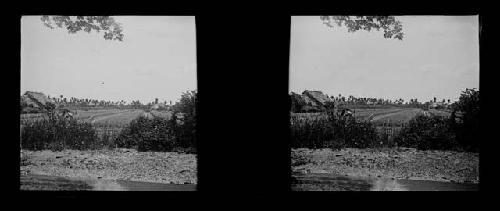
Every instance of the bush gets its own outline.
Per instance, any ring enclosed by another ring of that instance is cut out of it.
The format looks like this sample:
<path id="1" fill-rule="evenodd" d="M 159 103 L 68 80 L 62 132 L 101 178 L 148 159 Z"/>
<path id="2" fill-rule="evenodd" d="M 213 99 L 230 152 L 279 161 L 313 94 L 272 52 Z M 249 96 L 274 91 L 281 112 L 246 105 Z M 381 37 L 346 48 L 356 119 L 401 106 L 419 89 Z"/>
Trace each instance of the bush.
<path id="1" fill-rule="evenodd" d="M 452 126 L 455 131 L 457 136 L 457 140 L 464 149 L 468 151 L 472 151 L 477 152 L 479 149 L 479 140 L 480 135 L 479 128 L 479 112 L 480 108 L 479 91 L 474 89 L 466 89 L 466 91 L 463 91 L 458 101 L 452 105 L 452 113 L 451 118 L 452 122 Z"/>
<path id="2" fill-rule="evenodd" d="M 133 148 L 139 151 L 183 151 L 194 152 L 195 144 L 195 138 L 194 140 L 195 132 L 193 127 L 194 123 L 188 122 L 193 120 L 184 119 L 182 122 L 174 115 L 170 120 L 154 116 L 152 120 L 142 116 L 134 120 L 125 128 L 121 132 L 115 140 L 115 146 L 123 148 Z"/>
<path id="3" fill-rule="evenodd" d="M 178 147 L 187 148 L 191 148 L 196 149 L 196 108 L 198 97 L 198 93 L 195 91 L 187 91 L 181 95 L 180 101 L 176 103 L 173 107 L 173 113 L 171 121 L 170 121 L 176 138 L 177 138 Z"/>
<path id="4" fill-rule="evenodd" d="M 95 130 L 90 123 L 80 123 L 73 119 L 68 119 L 49 113 L 49 117 L 37 121 L 25 122 L 21 134 L 21 148 L 32 150 L 48 150 L 59 151 L 65 149 L 69 149 L 82 150 L 99 148 L 99 139 Z"/>
<path id="5" fill-rule="evenodd" d="M 401 132 L 396 136 L 394 141 L 398 146 L 416 148 L 422 150 L 459 150 L 460 147 L 455 138 L 455 134 L 451 126 L 449 118 L 440 116 L 430 116 L 418 115 L 411 120 L 410 120 L 408 124 L 402 128 Z"/>
<path id="6" fill-rule="evenodd" d="M 353 148 L 364 148 L 377 146 L 377 133 L 374 126 L 371 123 L 358 121 L 352 116 L 343 116 L 340 111 L 334 112 L 330 108 L 330 111 L 326 113 L 326 118 L 320 118 L 312 119 L 308 118 L 304 119 L 296 118 L 292 118 L 291 127 L 292 148 L 298 148 L 302 147 L 311 148 L 332 148 L 336 149 L 352 147 Z"/>
<path id="7" fill-rule="evenodd" d="M 155 117 L 152 120 L 142 116 L 134 120 L 125 128 L 121 132 L 118 136 L 115 141 L 115 146 L 123 148 L 133 148 L 139 151 L 170 151 L 177 145 L 175 136 L 172 132 L 172 128 L 166 119 Z"/>

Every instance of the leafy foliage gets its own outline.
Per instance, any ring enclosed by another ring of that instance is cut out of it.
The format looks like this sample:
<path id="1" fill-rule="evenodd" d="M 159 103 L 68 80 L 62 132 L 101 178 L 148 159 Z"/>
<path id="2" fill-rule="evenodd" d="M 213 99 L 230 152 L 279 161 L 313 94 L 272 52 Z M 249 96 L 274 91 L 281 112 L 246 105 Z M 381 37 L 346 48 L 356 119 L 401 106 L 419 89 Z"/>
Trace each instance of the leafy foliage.
<path id="1" fill-rule="evenodd" d="M 63 27 L 67 29 L 69 34 L 73 34 L 77 32 L 82 30 L 89 33 L 93 30 L 99 32 L 104 30 L 104 39 L 109 40 L 116 40 L 123 41 L 124 36 L 122 33 L 123 30 L 120 24 L 114 20 L 114 18 L 107 16 L 76 16 L 76 18 L 68 16 L 42 16 L 41 19 L 44 25 L 52 29 L 56 27 L 63 28 Z"/>
<path id="2" fill-rule="evenodd" d="M 384 38 L 392 38 L 402 40 L 405 34 L 402 31 L 402 27 L 401 22 L 397 20 L 392 16 L 321 16 L 320 18 L 326 26 L 334 28 L 336 24 L 339 28 L 343 25 L 347 27 L 349 32 L 355 32 L 359 30 L 365 30 L 370 31 L 373 29 L 379 31 L 381 28 L 384 32 Z"/>
<path id="3" fill-rule="evenodd" d="M 186 91 L 181 95 L 181 99 L 174 105 L 172 109 L 174 113 L 183 113 L 189 116 L 195 116 L 196 110 L 196 106 L 197 92 L 195 91 Z"/>
<path id="4" fill-rule="evenodd" d="M 402 130 L 396 141 L 399 145 L 421 149 L 457 150 L 461 150 L 477 152 L 479 148 L 479 107 L 480 103 L 479 98 L 479 91 L 474 89 L 466 89 L 461 95 L 458 101 L 452 105 L 452 113 L 449 118 L 437 116 L 430 117 L 422 116 L 417 116 L 411 120 L 409 125 Z"/>
<path id="5" fill-rule="evenodd" d="M 196 142 L 195 130 L 196 122 L 196 91 L 188 91 L 182 94 L 180 101 L 175 104 L 172 109 L 173 113 L 172 118 L 168 119 L 157 117 L 150 119 L 142 116 L 134 120 L 120 133 L 115 142 L 117 147 L 134 148 L 140 151 L 174 151 L 184 149 L 186 149 L 191 152 L 195 150 Z"/>
<path id="6" fill-rule="evenodd" d="M 140 151 L 170 151 L 177 145 L 176 138 L 173 133 L 172 125 L 165 119 L 156 117 L 151 119 L 141 116 L 130 123 L 120 134 L 115 141 L 116 147 L 129 148 L 134 148 Z"/>
<path id="7" fill-rule="evenodd" d="M 396 146 L 416 148 L 422 150 L 460 150 L 459 144 L 456 141 L 454 132 L 447 117 L 439 116 L 433 116 L 417 115 L 402 129 L 400 133 L 395 139 Z"/>
<path id="8" fill-rule="evenodd" d="M 197 95 L 198 97 L 197 91 L 185 91 L 181 96 L 180 101 L 176 103 L 173 107 L 173 117 L 171 121 L 174 126 L 174 130 L 179 140 L 180 145 L 184 147 L 196 147 L 196 115 Z"/>
<path id="9" fill-rule="evenodd" d="M 154 117 L 151 119 L 141 116 L 130 123 L 119 135 L 114 142 L 116 147 L 127 148 L 133 148 L 139 151 L 175 151 L 183 149 L 194 150 L 195 146 L 194 135 L 194 131 L 180 123 L 179 123 L 175 117 L 169 120 L 158 117 Z"/>
<path id="10" fill-rule="evenodd" d="M 461 145 L 465 147 L 468 151 L 477 151 L 479 147 L 479 112 L 480 108 L 479 91 L 474 89 L 467 89 L 462 92 L 460 97 L 458 101 L 452 105 L 452 113 L 451 117 L 452 121 L 452 125 L 457 134 L 457 138 Z"/>
<path id="11" fill-rule="evenodd" d="M 308 118 L 304 119 L 292 118 L 291 127 L 292 148 L 298 148 L 302 147 L 311 148 L 332 148 L 336 149 L 350 147 L 360 148 L 375 147 L 377 143 L 377 134 L 374 126 L 368 122 L 357 121 L 353 116 L 347 116 L 339 109 L 335 111 L 331 106 L 327 112 L 327 118 L 322 118 L 310 119 Z"/>
<path id="12" fill-rule="evenodd" d="M 38 150 L 43 150 L 47 149 L 57 151 L 65 149 L 74 149 L 79 150 L 94 149 L 102 147 L 96 132 L 90 123 L 80 123 L 73 119 L 67 119 L 54 113 L 49 113 L 49 117 L 38 121 L 28 122 L 25 123 L 21 132 L 21 146 L 23 149 Z"/>

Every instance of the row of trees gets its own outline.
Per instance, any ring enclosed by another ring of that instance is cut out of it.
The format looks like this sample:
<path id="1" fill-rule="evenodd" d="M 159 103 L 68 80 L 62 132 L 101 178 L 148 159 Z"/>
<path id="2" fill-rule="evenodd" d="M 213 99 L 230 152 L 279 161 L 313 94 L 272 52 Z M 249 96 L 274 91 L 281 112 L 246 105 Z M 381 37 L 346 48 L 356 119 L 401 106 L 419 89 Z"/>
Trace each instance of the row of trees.
<path id="1" fill-rule="evenodd" d="M 427 116 L 421 115 L 414 118 L 403 128 L 399 135 L 395 138 L 395 142 L 400 146 L 413 147 L 424 150 L 431 149 L 460 150 L 478 152 L 479 148 L 480 135 L 479 128 L 479 112 L 480 108 L 479 91 L 475 89 L 467 89 L 461 93 L 459 100 L 451 105 L 451 113 L 450 117 L 438 116 Z"/>
<path id="2" fill-rule="evenodd" d="M 406 101 L 401 98 L 393 100 L 380 98 L 355 97 L 350 94 L 347 98 L 339 93 L 338 97 L 331 96 L 332 101 L 339 103 L 342 103 L 354 105 L 403 105 L 408 106 L 423 107 L 428 106 L 434 103 L 440 103 L 446 105 L 452 104 L 450 99 L 442 99 L 441 101 L 437 101 L 437 99 L 435 96 L 433 99 L 426 102 L 419 102 L 417 98 L 408 100 L 410 101 Z"/>
<path id="3" fill-rule="evenodd" d="M 192 153 L 196 153 L 196 111 L 197 91 L 187 91 L 182 94 L 181 99 L 172 106 L 173 117 L 169 119 L 156 117 L 152 118 L 140 117 L 129 124 L 113 142 L 118 147 L 131 148 L 135 148 L 141 151 L 180 151 Z"/>
<path id="4" fill-rule="evenodd" d="M 117 101 L 110 101 L 85 98 L 83 99 L 72 97 L 68 99 L 62 95 L 58 97 L 52 97 L 48 96 L 48 98 L 52 100 L 57 104 L 64 107 L 103 107 L 126 108 L 146 109 L 156 104 L 162 103 L 167 108 L 172 105 L 172 100 L 167 105 L 167 101 L 161 102 L 156 97 L 155 101 L 149 102 L 145 104 L 142 103 L 138 100 L 132 101 L 129 103 L 123 100 Z"/>
<path id="5" fill-rule="evenodd" d="M 480 108 L 479 91 L 475 89 L 466 89 L 461 95 L 458 101 L 451 105 L 451 116 L 427 115 L 418 115 L 408 122 L 396 136 L 391 144 L 402 147 L 410 147 L 425 150 L 452 150 L 478 152 L 479 148 L 479 137 L 480 133 L 479 128 L 479 112 Z M 384 142 L 388 144 L 387 139 L 383 131 L 376 132 L 374 123 L 361 121 L 350 115 L 343 115 L 342 109 L 335 109 L 328 107 L 325 114 L 329 118 L 307 118 L 303 119 L 296 117 L 292 117 L 291 122 L 291 129 L 292 147 L 323 148 L 342 148 L 346 147 L 367 148 L 381 146 L 385 146 Z"/>
<path id="6" fill-rule="evenodd" d="M 22 122 L 23 128 L 21 131 L 21 146 L 23 149 L 38 150 L 54 150 L 75 149 L 80 150 L 110 148 L 116 147 L 135 148 L 140 151 L 180 151 L 192 153 L 196 153 L 196 107 L 197 91 L 189 91 L 182 94 L 181 99 L 173 107 L 173 114 L 171 119 L 157 117 L 149 118 L 142 116 L 134 120 L 128 125 L 116 136 L 106 133 L 98 135 L 95 125 L 88 123 L 78 121 L 72 118 L 68 119 L 51 112 L 47 113 L 49 118 L 45 118 L 38 121 L 28 121 Z"/>
<path id="7" fill-rule="evenodd" d="M 451 109 L 452 104 L 450 99 L 443 99 L 439 102 L 435 96 L 433 99 L 426 102 L 419 102 L 417 98 L 406 101 L 402 98 L 393 100 L 380 98 L 375 98 L 357 97 L 350 95 L 346 97 L 340 94 L 337 96 L 330 96 L 331 101 L 336 105 L 341 105 L 344 107 L 371 106 L 391 106 L 406 107 L 427 109 L 431 108 L 442 109 Z M 302 98 L 299 94 L 292 92 L 290 96 L 292 111 L 296 113 L 305 112 L 317 112 L 323 109 L 316 109 L 311 107 L 312 105 L 307 104 Z"/>

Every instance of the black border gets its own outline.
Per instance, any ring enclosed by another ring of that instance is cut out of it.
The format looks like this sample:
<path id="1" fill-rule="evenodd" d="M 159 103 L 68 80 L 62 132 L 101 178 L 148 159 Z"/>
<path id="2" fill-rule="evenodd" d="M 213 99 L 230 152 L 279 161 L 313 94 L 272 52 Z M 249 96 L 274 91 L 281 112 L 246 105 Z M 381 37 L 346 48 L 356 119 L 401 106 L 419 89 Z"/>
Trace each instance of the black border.
<path id="1" fill-rule="evenodd" d="M 9 98 L 15 103 L 9 104 L 9 109 L 18 111 L 19 91 L 11 87 L 19 88 L 18 70 L 20 69 L 20 15 L 50 14 L 121 15 L 196 15 L 199 106 L 199 192 L 205 196 L 211 195 L 202 192 L 221 192 L 225 196 L 239 197 L 233 192 L 279 197 L 275 192 L 289 192 L 290 172 L 288 136 L 288 112 L 282 108 L 288 108 L 288 67 L 290 24 L 290 15 L 350 14 L 407 15 L 471 15 L 480 14 L 481 26 L 480 49 L 481 61 L 480 85 L 483 114 L 487 113 L 496 98 L 491 80 L 494 70 L 489 68 L 489 64 L 491 48 L 487 38 L 491 36 L 491 16 L 487 16 L 485 9 L 469 4 L 455 7 L 447 5 L 439 9 L 417 9 L 422 3 L 414 2 L 405 9 L 382 9 L 386 4 L 371 8 L 367 6 L 363 9 L 360 3 L 351 3 L 357 9 L 346 9 L 338 4 L 294 5 L 296 9 L 292 9 L 289 5 L 272 7 L 249 5 L 242 5 L 226 10 L 223 5 L 215 4 L 179 8 L 164 5 L 158 6 L 153 5 L 148 9 L 137 8 L 131 4 L 115 5 L 113 9 L 68 7 L 57 10 L 48 9 L 42 5 L 30 5 L 32 8 L 24 9 L 9 17 L 11 39 L 18 42 L 8 42 L 13 53 L 8 53 L 13 64 L 8 70 L 10 83 L 2 90 L 9 90 Z M 101 194 L 118 198 L 139 196 L 148 198 L 157 193 L 116 193 L 111 194 L 103 193 L 90 194 L 86 193 L 25 193 L 23 197 L 55 197 L 60 199 L 88 197 L 97 198 Z M 492 189 L 490 177 L 494 158 L 489 158 L 493 143 L 483 141 L 481 147 L 481 192 Z M 8 164 L 13 164 L 12 177 L 9 181 L 18 181 L 18 155 L 16 150 L 12 150 Z M 16 112 L 9 112 L 10 118 L 8 131 L 14 131 L 11 140 L 17 137 L 17 124 L 19 120 Z M 360 196 L 353 193 L 324 193 L 320 195 L 308 194 L 325 200 L 335 195 L 344 199 Z M 484 136 L 480 140 L 493 140 L 488 135 L 494 124 L 485 124 Z M 292 197 L 289 203 L 301 203 L 293 200 L 294 194 L 300 194 L 296 199 L 304 199 L 302 193 L 291 193 Z M 18 191 L 18 183 L 11 182 L 12 190 Z M 468 194 L 463 199 L 472 200 L 477 199 Z M 18 149 L 17 141 L 8 149 Z M 481 115 L 484 120 L 490 121 L 491 116 Z M 170 193 L 160 193 L 170 195 L 178 195 Z"/>

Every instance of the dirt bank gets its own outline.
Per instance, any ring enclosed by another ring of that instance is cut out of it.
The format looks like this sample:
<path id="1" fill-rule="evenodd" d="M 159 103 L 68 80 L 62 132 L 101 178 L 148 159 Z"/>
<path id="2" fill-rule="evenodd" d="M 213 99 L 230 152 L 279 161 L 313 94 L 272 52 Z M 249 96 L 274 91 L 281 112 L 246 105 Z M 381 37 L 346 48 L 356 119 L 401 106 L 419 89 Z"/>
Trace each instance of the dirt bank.
<path id="1" fill-rule="evenodd" d="M 304 149 L 293 149 L 291 153 L 292 157 L 292 171 L 306 173 L 329 173 L 348 176 L 361 177 L 373 177 L 403 179 L 418 180 L 425 180 L 464 183 L 479 183 L 479 157 L 478 153 L 455 152 L 441 151 L 422 151 L 408 148 L 380 149 L 354 149 L 350 148 L 336 151 L 329 149 L 320 149 L 316 150 Z"/>
<path id="2" fill-rule="evenodd" d="M 144 182 L 151 182 L 171 184 L 197 184 L 196 155 L 192 154 L 183 154 L 172 152 L 138 152 L 132 149 L 116 149 L 112 150 L 99 150 L 89 151 L 65 150 L 60 152 L 44 151 L 33 151 L 21 150 L 21 174 L 31 174 L 70 177 L 84 177 L 96 179 L 125 180 Z"/>

